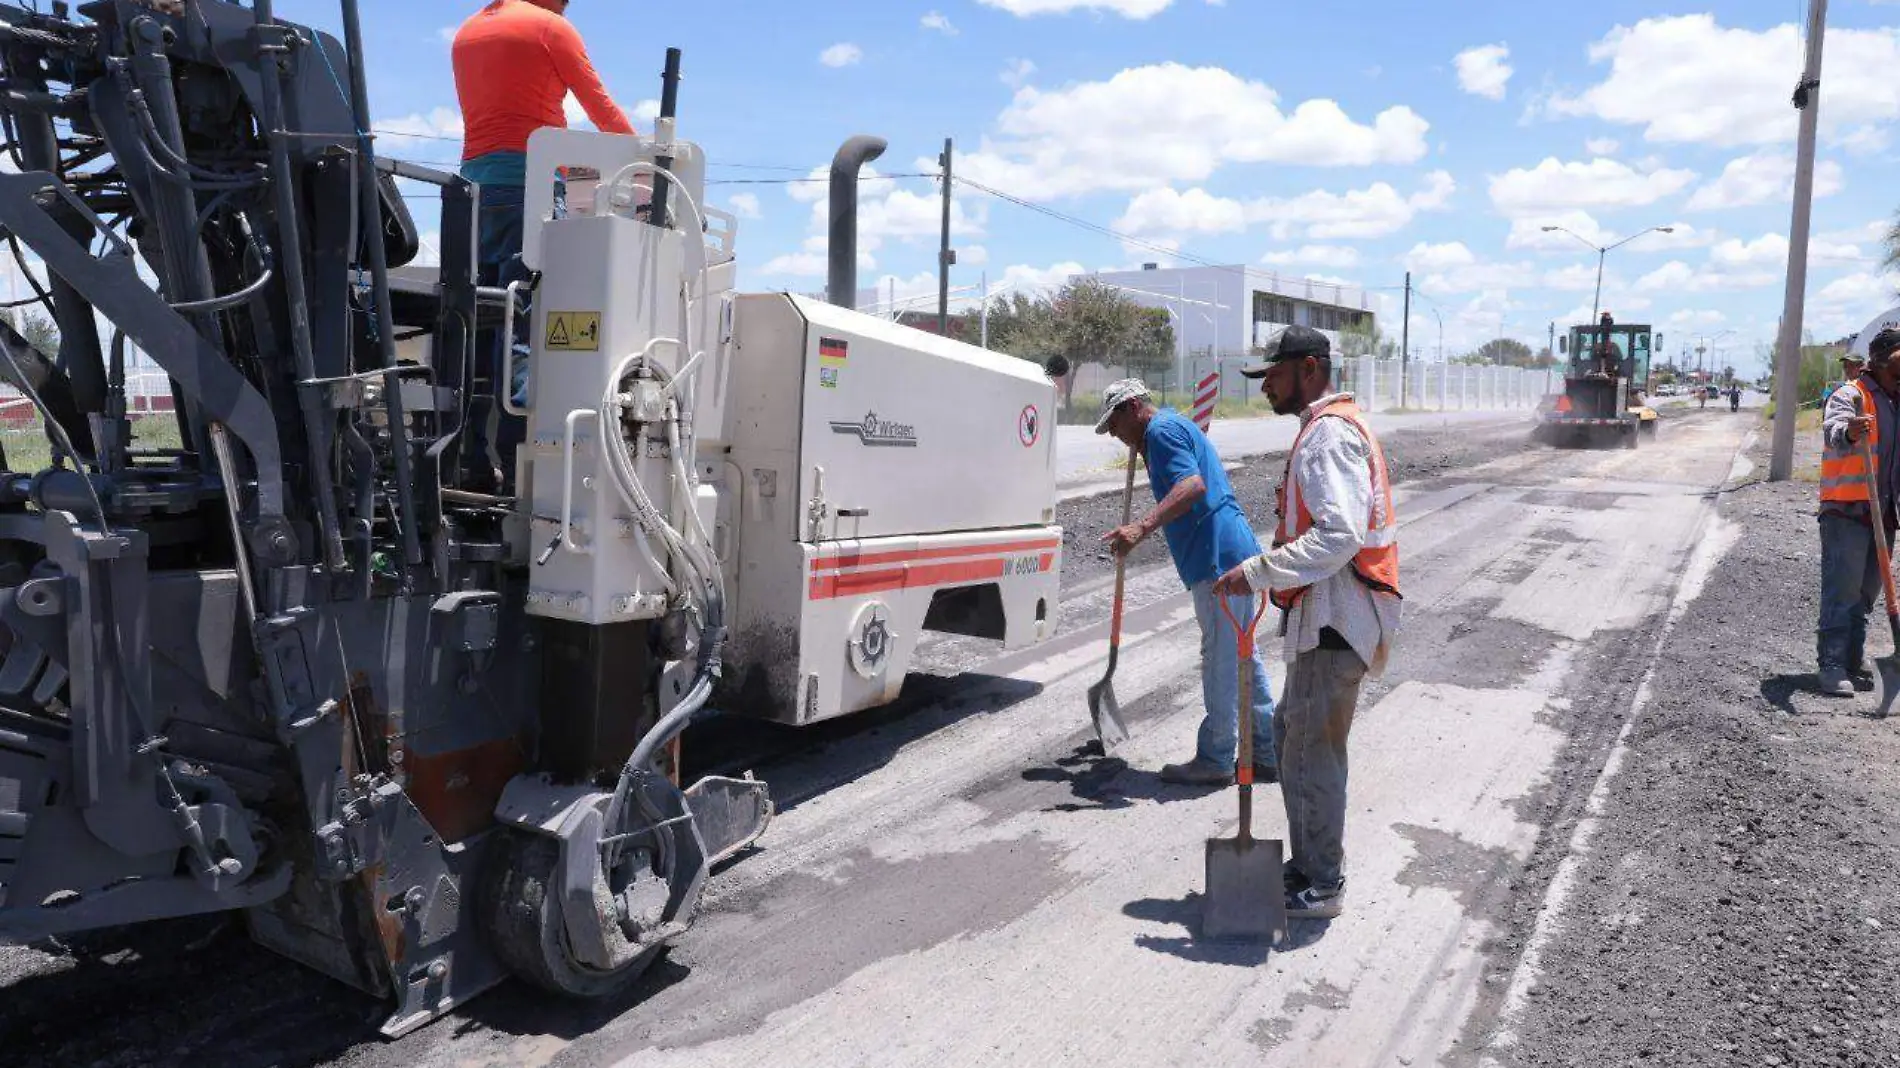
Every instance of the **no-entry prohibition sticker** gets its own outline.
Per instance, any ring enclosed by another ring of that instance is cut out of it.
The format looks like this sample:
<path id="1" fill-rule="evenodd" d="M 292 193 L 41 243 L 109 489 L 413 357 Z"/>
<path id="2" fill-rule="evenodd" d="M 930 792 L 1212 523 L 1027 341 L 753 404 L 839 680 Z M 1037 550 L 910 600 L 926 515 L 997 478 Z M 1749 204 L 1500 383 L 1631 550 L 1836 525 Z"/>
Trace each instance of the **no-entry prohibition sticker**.
<path id="1" fill-rule="evenodd" d="M 1024 408 L 1019 416 L 1018 428 L 1019 432 L 1019 439 L 1024 447 L 1031 447 L 1039 440 L 1040 430 L 1039 410 L 1033 405 Z"/>

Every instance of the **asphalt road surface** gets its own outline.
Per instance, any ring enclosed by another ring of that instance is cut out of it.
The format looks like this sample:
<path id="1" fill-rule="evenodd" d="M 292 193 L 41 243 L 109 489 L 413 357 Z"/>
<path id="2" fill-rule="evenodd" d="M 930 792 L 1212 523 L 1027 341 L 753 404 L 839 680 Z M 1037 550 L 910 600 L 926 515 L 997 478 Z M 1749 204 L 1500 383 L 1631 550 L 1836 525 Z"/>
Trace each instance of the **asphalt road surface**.
<path id="1" fill-rule="evenodd" d="M 1512 993 L 1536 982 L 1538 918 L 1566 895 L 1553 881 L 1675 613 L 1707 571 L 1697 549 L 1752 418 L 1683 412 L 1634 452 L 1536 448 L 1404 486 L 1400 498 L 1407 625 L 1388 675 L 1367 688 L 1353 734 L 1347 913 L 1337 921 L 1295 923 L 1291 945 L 1274 952 L 1197 942 L 1203 840 L 1233 834 L 1234 794 L 1161 785 L 1152 769 L 1189 755 L 1200 712 L 1196 628 L 1172 569 L 1153 565 L 1129 576 L 1131 611 L 1116 686 L 1136 733 L 1114 760 L 1093 755 L 1083 691 L 1103 672 L 1108 578 L 1085 580 L 1065 592 L 1063 635 L 1031 652 L 998 656 L 957 638 L 934 643 L 930 660 L 952 666 L 920 706 L 759 767 L 784 809 L 758 848 L 711 881 L 699 925 L 629 996 L 609 1005 L 572 1005 L 505 986 L 398 1044 L 369 1038 L 377 1007 L 226 938 L 223 957 L 199 950 L 203 971 L 255 968 L 258 1001 L 218 1027 L 152 1026 L 139 1048 L 93 1046 L 99 1063 L 490 1066 L 1181 1065 L 1475 1064 L 1508 1056 Z M 37 1050 L 51 1032 L 95 1027 L 80 1010 L 138 1027 L 139 1004 L 191 997 L 188 986 L 99 997 L 69 971 L 41 972 L 4 986 L 15 1027 L 34 1003 L 63 1009 L 31 1027 Z M 1277 788 L 1259 794 L 1258 835 L 1284 834 Z M 93 1063 L 80 1038 L 52 1064 Z"/>

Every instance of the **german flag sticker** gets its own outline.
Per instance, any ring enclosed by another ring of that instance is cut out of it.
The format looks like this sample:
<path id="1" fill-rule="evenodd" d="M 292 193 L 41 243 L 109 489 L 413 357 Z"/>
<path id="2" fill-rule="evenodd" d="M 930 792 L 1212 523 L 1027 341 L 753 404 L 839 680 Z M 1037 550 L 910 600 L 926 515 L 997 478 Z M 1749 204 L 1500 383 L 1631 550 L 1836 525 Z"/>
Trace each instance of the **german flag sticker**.
<path id="1" fill-rule="evenodd" d="M 848 343 L 843 340 L 821 336 L 819 344 L 820 364 L 822 368 L 837 369 L 844 367 L 848 356 Z"/>

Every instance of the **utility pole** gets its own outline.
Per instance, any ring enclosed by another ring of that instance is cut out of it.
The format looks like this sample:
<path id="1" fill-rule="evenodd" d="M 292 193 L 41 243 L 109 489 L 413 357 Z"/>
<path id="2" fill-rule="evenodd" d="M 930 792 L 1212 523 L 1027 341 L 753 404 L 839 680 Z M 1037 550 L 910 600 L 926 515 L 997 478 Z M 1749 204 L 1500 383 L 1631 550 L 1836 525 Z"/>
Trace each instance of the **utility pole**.
<path id="1" fill-rule="evenodd" d="M 940 256 L 939 310 L 939 331 L 942 336 L 948 337 L 948 303 L 950 266 L 956 262 L 955 253 L 951 246 L 951 233 L 953 162 L 953 139 L 946 138 L 940 164 L 942 171 L 942 218 Z"/>
<path id="2" fill-rule="evenodd" d="M 1401 349 L 1400 406 L 1404 407 L 1409 369 L 1410 350 L 1409 345 L 1409 313 L 1411 297 L 1411 278 L 1409 270 L 1405 273 L 1404 304 Z"/>
<path id="3" fill-rule="evenodd" d="M 1547 349 L 1547 354 L 1553 361 L 1556 357 L 1555 336 L 1555 325 L 1554 320 L 1549 323 L 1549 339 Z"/>
<path id="4" fill-rule="evenodd" d="M 980 312 L 980 346 L 986 350 L 989 348 L 989 334 L 988 329 L 990 293 L 987 282 L 987 271 L 985 270 L 981 276 L 982 305 Z"/>
<path id="5" fill-rule="evenodd" d="M 1789 259 L 1783 315 L 1778 339 L 1775 409 L 1769 476 L 1770 481 L 1783 481 L 1791 478 L 1796 412 L 1799 402 L 1798 385 L 1800 339 L 1803 317 L 1816 136 L 1820 101 L 1820 83 L 1826 20 L 1827 0 L 1809 0 L 1806 64 L 1792 101 L 1800 114 L 1793 208 L 1789 240 Z"/>

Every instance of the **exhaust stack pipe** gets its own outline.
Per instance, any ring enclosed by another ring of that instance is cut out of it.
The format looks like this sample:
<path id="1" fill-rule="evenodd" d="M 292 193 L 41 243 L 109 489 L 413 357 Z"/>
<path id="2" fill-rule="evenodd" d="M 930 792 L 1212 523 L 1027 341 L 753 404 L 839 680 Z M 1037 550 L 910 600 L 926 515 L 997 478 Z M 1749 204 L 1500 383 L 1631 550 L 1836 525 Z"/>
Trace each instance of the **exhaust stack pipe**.
<path id="1" fill-rule="evenodd" d="M 857 293 L 857 249 L 858 175 L 864 165 L 880 157 L 888 147 L 885 139 L 859 134 L 847 140 L 834 156 L 829 181 L 830 211 L 828 257 L 828 302 L 840 307 L 855 310 Z"/>

